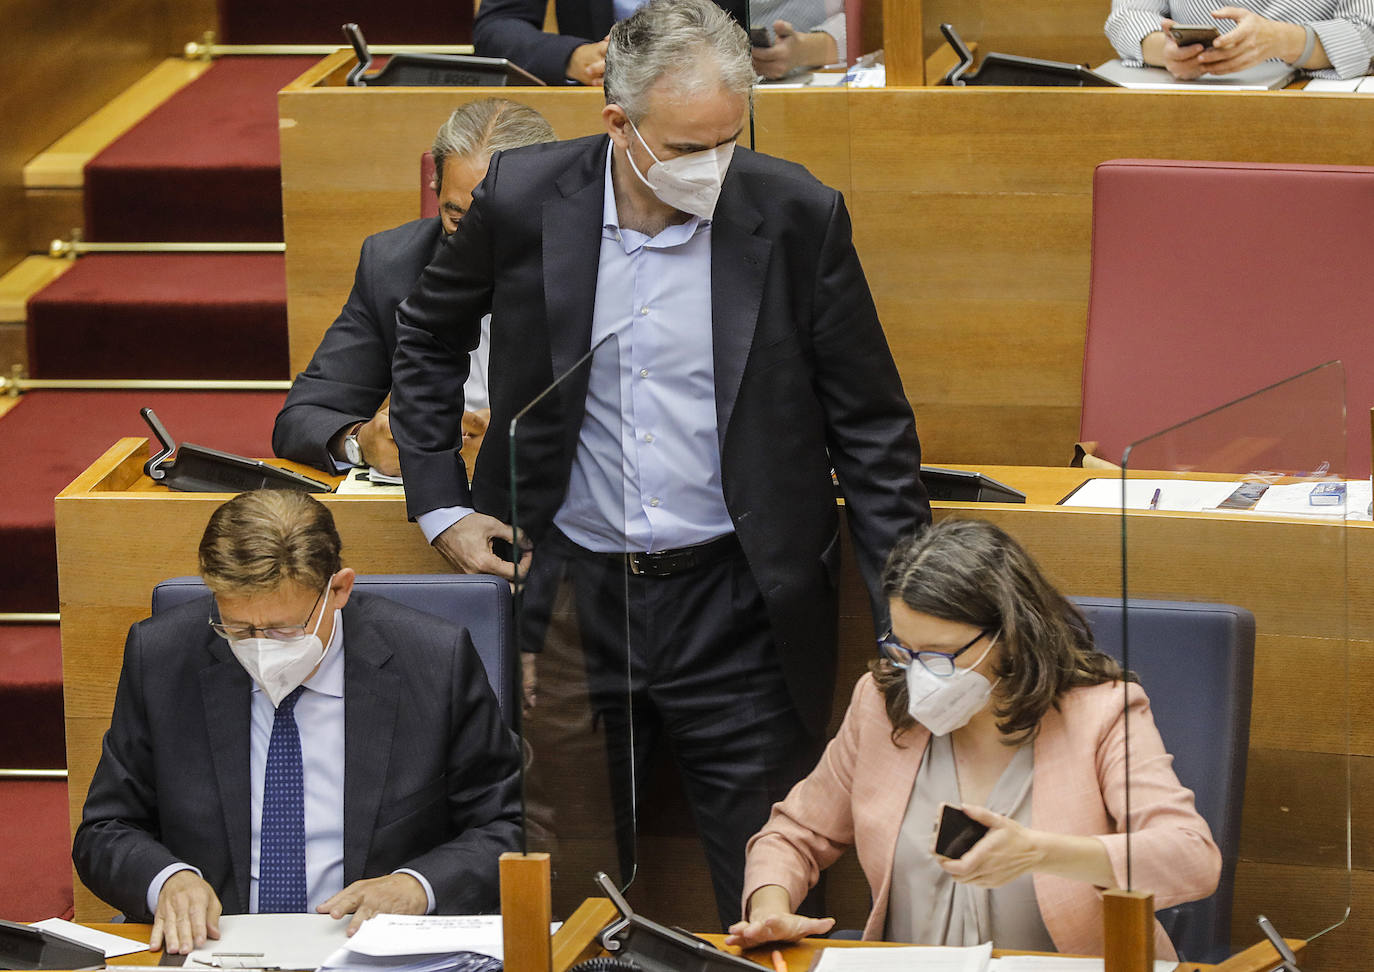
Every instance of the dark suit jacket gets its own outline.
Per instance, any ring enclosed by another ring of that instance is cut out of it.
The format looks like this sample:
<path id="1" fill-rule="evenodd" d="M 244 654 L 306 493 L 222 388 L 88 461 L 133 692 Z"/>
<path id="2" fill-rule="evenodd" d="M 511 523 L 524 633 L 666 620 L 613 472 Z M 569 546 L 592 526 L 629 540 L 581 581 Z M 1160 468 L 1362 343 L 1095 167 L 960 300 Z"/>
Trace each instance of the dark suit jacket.
<path id="1" fill-rule="evenodd" d="M 546 0 L 483 0 L 473 25 L 474 52 L 480 56 L 506 57 L 549 84 L 565 83 L 567 61 L 576 47 L 604 39 L 615 21 L 612 0 L 556 0 L 555 7 L 559 34 L 550 34 L 543 31 L 546 11 Z M 726 11 L 743 11 L 743 0 L 715 0 Z"/>
<path id="2" fill-rule="evenodd" d="M 844 199 L 796 165 L 738 147 L 726 177 L 711 231 L 712 328 L 716 408 L 725 502 L 765 603 L 796 705 L 812 731 L 821 732 L 828 714 L 834 671 L 839 540 L 832 462 L 847 502 L 848 523 L 880 618 L 887 614 L 876 592 L 880 567 L 897 537 L 930 518 L 914 421 L 854 249 Z M 497 153 L 466 217 L 399 309 L 391 426 L 400 448 L 411 516 L 470 500 L 461 457 L 461 389 L 483 313 L 493 313 L 490 354 L 492 427 L 498 429 L 589 350 L 599 261 L 607 136 L 598 136 Z M 538 542 L 564 498 L 585 408 L 587 372 L 581 369 L 520 422 L 517 438 L 519 524 Z M 488 435 L 483 443 L 469 505 L 507 520 L 510 515 L 509 437 Z"/>
<path id="3" fill-rule="evenodd" d="M 439 913 L 474 913 L 498 908 L 498 854 L 516 847 L 520 821 L 516 750 L 466 630 L 386 600 L 355 592 L 343 610 L 345 647 L 344 883 L 382 875 L 410 866 L 431 881 Z M 248 910 L 250 878 L 250 678 L 208 623 L 212 602 L 206 597 L 138 623 L 129 632 L 111 723 L 74 840 L 73 857 L 79 876 L 96 894 L 135 920 L 150 920 L 145 897 L 151 880 L 168 864 L 181 861 L 199 868 L 229 914 Z"/>
<path id="4" fill-rule="evenodd" d="M 336 470 L 328 449 L 329 440 L 343 428 L 372 418 L 391 389 L 391 361 L 395 346 L 395 311 L 435 253 L 442 235 L 442 221 L 436 217 L 414 221 L 368 237 L 363 243 L 352 290 L 337 319 L 330 325 L 306 369 L 296 377 L 273 429 L 273 453 L 332 473 Z"/>

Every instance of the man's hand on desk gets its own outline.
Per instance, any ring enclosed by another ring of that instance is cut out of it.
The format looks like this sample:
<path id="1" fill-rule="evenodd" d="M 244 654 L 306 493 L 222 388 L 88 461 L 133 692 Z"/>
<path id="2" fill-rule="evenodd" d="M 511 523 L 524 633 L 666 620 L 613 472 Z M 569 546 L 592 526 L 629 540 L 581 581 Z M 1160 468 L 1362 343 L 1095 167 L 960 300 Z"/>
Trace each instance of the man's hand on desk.
<path id="1" fill-rule="evenodd" d="M 381 877 L 356 881 L 320 905 L 316 910 L 338 919 L 350 913 L 354 916 L 347 929 L 347 935 L 353 935 L 365 920 L 377 914 L 426 914 L 428 907 L 428 898 L 424 888 L 418 880 L 410 874 L 398 873 Z"/>
<path id="2" fill-rule="evenodd" d="M 565 74 L 568 79 L 583 85 L 598 86 L 602 84 L 605 68 L 605 57 L 607 46 L 607 39 L 602 41 L 581 45 L 574 49 L 565 68 Z"/>
<path id="3" fill-rule="evenodd" d="M 834 918 L 811 918 L 791 913 L 788 895 L 785 889 L 776 885 L 767 885 L 755 891 L 750 897 L 748 919 L 730 926 L 725 944 L 747 949 L 770 943 L 798 941 L 803 938 L 827 934 L 835 925 Z"/>
<path id="4" fill-rule="evenodd" d="M 370 466 L 389 476 L 397 476 L 401 474 L 398 450 L 389 426 L 389 405 L 384 405 L 372 418 L 359 429 L 357 436 L 363 457 Z"/>
<path id="5" fill-rule="evenodd" d="M 465 516 L 434 539 L 432 545 L 458 572 L 495 574 L 514 582 L 515 574 L 513 565 L 493 552 L 492 544 L 494 540 L 510 541 L 512 530 L 510 526 L 488 515 L 474 512 Z M 522 576 L 528 568 L 531 558 L 530 552 L 526 549 L 520 559 L 519 568 Z"/>
<path id="6" fill-rule="evenodd" d="M 222 906 L 212 887 L 192 870 L 180 870 L 167 879 L 160 892 L 149 941 L 149 951 L 161 949 L 169 953 L 189 954 L 193 949 L 203 946 L 207 939 L 218 939 L 220 935 L 218 921 L 222 911 Z"/>

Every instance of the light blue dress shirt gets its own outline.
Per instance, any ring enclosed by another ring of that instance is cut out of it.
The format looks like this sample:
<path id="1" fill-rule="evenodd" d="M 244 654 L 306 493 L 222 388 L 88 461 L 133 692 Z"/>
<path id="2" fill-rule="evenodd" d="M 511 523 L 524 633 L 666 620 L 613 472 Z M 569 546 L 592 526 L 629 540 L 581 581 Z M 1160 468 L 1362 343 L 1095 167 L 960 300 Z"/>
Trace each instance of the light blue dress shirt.
<path id="1" fill-rule="evenodd" d="M 566 497 L 553 522 L 575 543 L 598 552 L 657 551 L 700 543 L 734 531 L 723 495 L 715 397 L 711 299 L 711 222 L 697 217 L 669 226 L 652 238 L 620 226 L 611 173 L 611 153 L 608 147 L 605 174 L 602 233 L 591 339 L 593 346 L 611 334 L 617 337 L 593 358 L 584 416 Z M 430 541 L 471 510 L 453 507 L 432 511 L 416 518 Z"/>
<path id="2" fill-rule="evenodd" d="M 307 908 L 310 912 L 343 889 L 343 827 L 345 714 L 342 612 L 335 610 L 333 633 L 320 666 L 307 682 L 294 711 L 300 737 L 302 755 L 306 846 Z M 250 740 L 250 814 L 251 824 L 249 912 L 257 913 L 260 852 L 260 829 L 267 755 L 275 709 L 267 695 L 254 683 L 251 693 Z M 180 870 L 201 871 L 184 863 L 171 864 L 155 877 L 148 890 L 148 910 L 155 913 L 160 890 L 170 876 Z M 425 888 L 430 913 L 435 907 L 434 893 L 427 879 L 411 869 L 397 871 L 413 875 Z"/>

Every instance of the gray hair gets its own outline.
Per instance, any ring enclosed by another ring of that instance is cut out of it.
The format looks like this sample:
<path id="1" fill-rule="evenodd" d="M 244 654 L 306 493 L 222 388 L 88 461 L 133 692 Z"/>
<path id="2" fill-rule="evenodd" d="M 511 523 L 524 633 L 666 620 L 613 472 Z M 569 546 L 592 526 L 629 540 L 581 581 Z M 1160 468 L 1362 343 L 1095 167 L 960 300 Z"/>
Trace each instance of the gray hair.
<path id="1" fill-rule="evenodd" d="M 488 98 L 467 103 L 456 109 L 439 129 L 431 150 L 436 169 L 436 185 L 441 184 L 445 160 L 451 156 L 458 158 L 488 156 L 497 151 L 555 140 L 554 132 L 545 118 L 533 108 L 504 99 Z"/>
<path id="2" fill-rule="evenodd" d="M 635 123 L 647 113 L 647 95 L 655 85 L 667 78 L 674 92 L 690 94 L 722 87 L 748 98 L 756 77 L 747 33 L 711 0 L 652 0 L 611 29 L 605 60 L 604 89 L 606 102 L 620 105 Z"/>

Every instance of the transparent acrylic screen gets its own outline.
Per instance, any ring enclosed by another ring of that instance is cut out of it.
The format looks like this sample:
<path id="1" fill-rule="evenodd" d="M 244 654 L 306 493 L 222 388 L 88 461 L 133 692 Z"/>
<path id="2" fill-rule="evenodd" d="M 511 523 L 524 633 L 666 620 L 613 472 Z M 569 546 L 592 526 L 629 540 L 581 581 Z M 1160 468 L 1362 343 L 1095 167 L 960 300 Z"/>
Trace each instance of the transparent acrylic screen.
<path id="1" fill-rule="evenodd" d="M 625 535 L 624 436 L 619 342 L 613 334 L 595 346 L 517 415 L 510 425 L 512 524 L 530 561 L 516 590 L 515 627 L 525 678 L 522 736 L 525 756 L 524 797 L 526 850 L 551 853 L 554 918 L 566 918 L 584 898 L 600 894 L 593 879 L 602 870 L 623 890 L 633 879 L 636 870 L 637 794 L 631 697 L 628 688 L 628 604 L 624 561 L 582 554 L 570 545 L 553 522 L 575 457 L 583 486 L 602 518 L 596 532 L 617 539 Z M 560 524 L 586 543 L 587 518 L 573 525 L 560 517 Z M 583 422 L 598 424 L 598 436 L 578 436 Z"/>
<path id="2" fill-rule="evenodd" d="M 1234 874 L 1225 856 L 1217 894 L 1157 913 L 1184 960 L 1216 962 L 1261 940 L 1260 914 L 1287 938 L 1312 939 L 1344 921 L 1350 904 L 1349 715 L 1346 517 L 1366 486 L 1354 481 L 1346 498 L 1334 484 L 1353 479 L 1347 467 L 1343 368 L 1335 362 L 1317 367 L 1132 444 L 1123 455 L 1121 524 L 1124 627 L 1117 632 L 1126 669 L 1138 672 L 1159 736 L 1153 736 L 1139 704 L 1128 708 L 1129 871 L 1132 888 L 1153 893 L 1157 910 L 1184 892 L 1206 854 L 1195 837 L 1167 831 L 1179 823 L 1160 777 L 1172 766 L 1222 846 L 1235 853 Z M 1174 607 L 1151 602 L 1208 602 Z M 1253 655 L 1247 629 L 1253 616 Z M 1369 470 L 1354 473 L 1367 484 Z"/>

